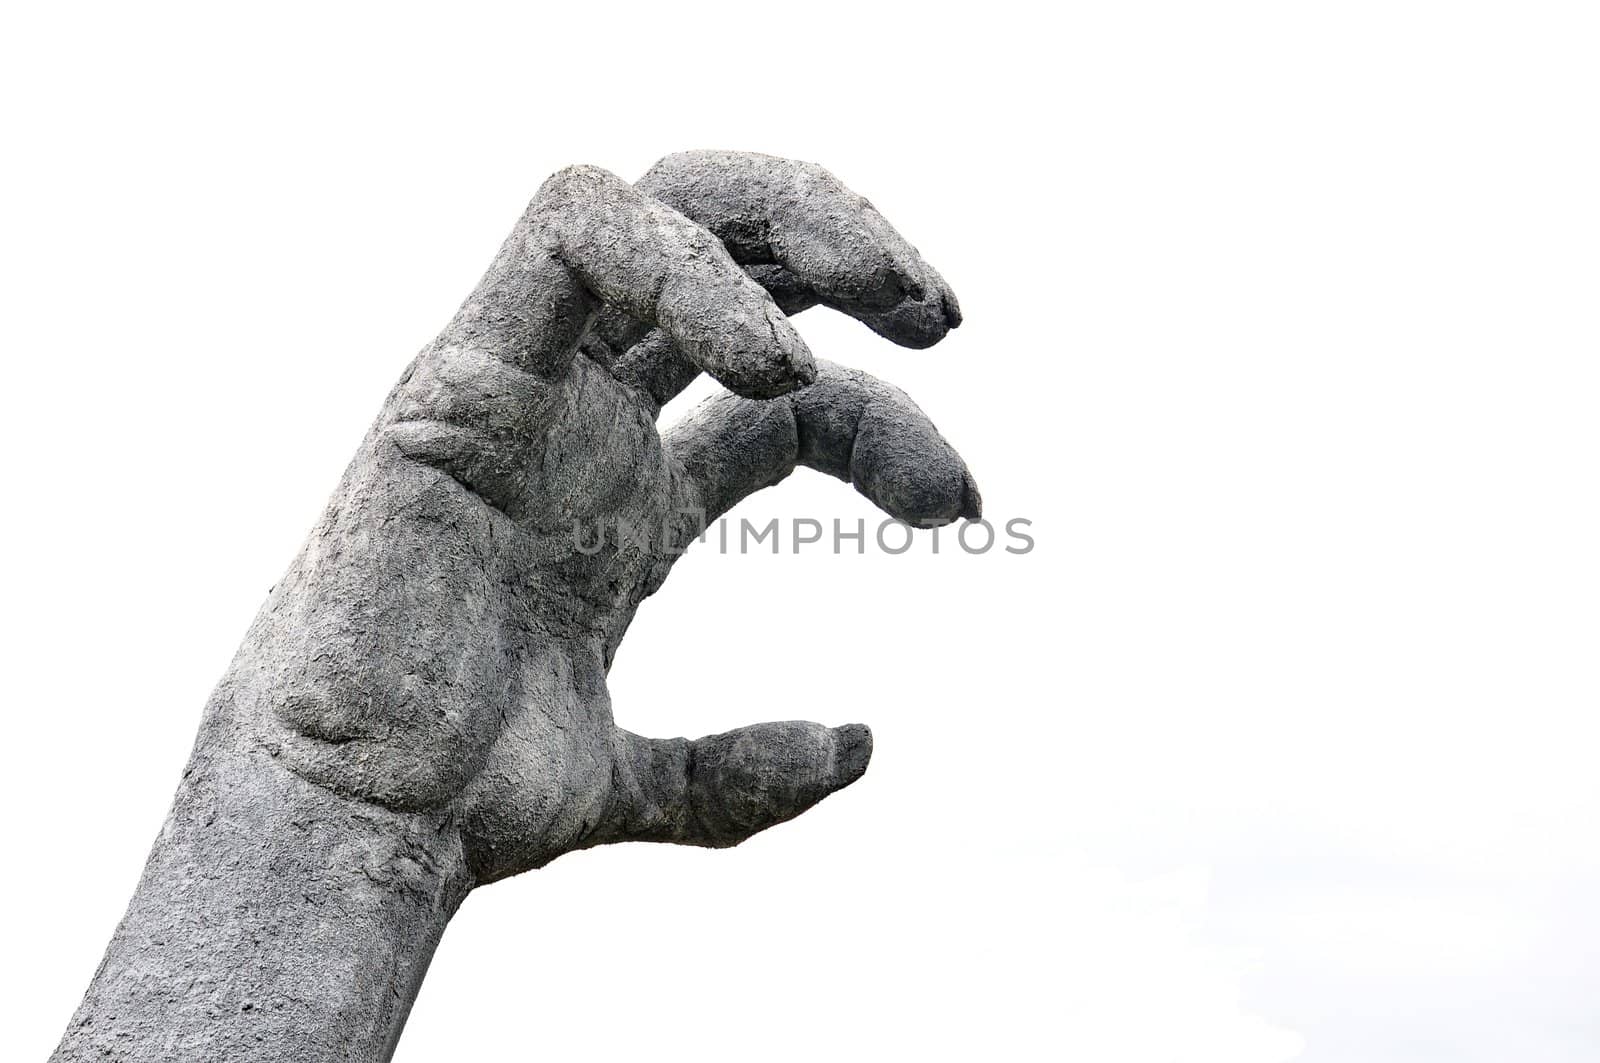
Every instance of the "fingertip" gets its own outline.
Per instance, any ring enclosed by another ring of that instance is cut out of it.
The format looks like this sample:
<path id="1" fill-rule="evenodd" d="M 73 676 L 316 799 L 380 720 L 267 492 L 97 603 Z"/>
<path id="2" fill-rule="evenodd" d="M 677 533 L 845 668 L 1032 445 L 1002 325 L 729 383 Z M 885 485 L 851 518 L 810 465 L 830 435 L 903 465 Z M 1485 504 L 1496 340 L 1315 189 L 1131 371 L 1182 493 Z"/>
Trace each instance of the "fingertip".
<path id="1" fill-rule="evenodd" d="M 960 327 L 963 321 L 963 316 L 957 299 L 954 292 L 946 285 L 942 285 L 941 297 L 946 325 L 952 330 Z"/>
<path id="2" fill-rule="evenodd" d="M 876 333 L 900 346 L 912 349 L 926 349 L 941 341 L 951 329 L 959 326 L 962 317 L 953 296 L 941 285 L 925 288 L 919 298 L 907 298 L 888 310 L 863 313 L 840 307 L 855 316 Z"/>
<path id="3" fill-rule="evenodd" d="M 835 789 L 850 785 L 864 774 L 870 762 L 873 750 L 873 738 L 870 728 L 863 724 L 848 724 L 831 729 L 835 740 L 835 760 L 834 765 Z"/>
<path id="4" fill-rule="evenodd" d="M 755 360 L 760 367 L 754 375 L 753 385 L 761 392 L 750 397 L 768 398 L 787 393 L 813 383 L 817 377 L 816 361 L 805 341 L 780 309 L 768 297 L 765 309 L 769 331 L 773 341 L 769 349 L 758 354 Z"/>
<path id="5" fill-rule="evenodd" d="M 983 507 L 981 494 L 969 471 L 965 479 L 962 505 L 958 516 L 968 520 L 981 520 Z"/>
<path id="6" fill-rule="evenodd" d="M 915 527 L 932 528 L 947 525 L 982 508 L 970 475 L 958 452 L 941 436 L 926 416 L 903 396 L 894 395 L 879 400 L 865 412 L 858 427 L 851 453 L 851 483 L 889 515 Z"/>
<path id="7" fill-rule="evenodd" d="M 816 361 L 804 339 L 765 293 L 760 292 L 764 302 L 759 321 L 713 333 L 695 354 L 701 367 L 734 393 L 751 399 L 772 399 L 813 383 L 817 377 Z"/>
<path id="8" fill-rule="evenodd" d="M 818 367 L 816 361 L 809 348 L 790 325 L 789 329 L 796 343 L 785 351 L 784 359 L 789 371 L 788 375 L 793 380 L 793 387 L 785 390 L 792 390 L 813 384 L 818 379 Z"/>

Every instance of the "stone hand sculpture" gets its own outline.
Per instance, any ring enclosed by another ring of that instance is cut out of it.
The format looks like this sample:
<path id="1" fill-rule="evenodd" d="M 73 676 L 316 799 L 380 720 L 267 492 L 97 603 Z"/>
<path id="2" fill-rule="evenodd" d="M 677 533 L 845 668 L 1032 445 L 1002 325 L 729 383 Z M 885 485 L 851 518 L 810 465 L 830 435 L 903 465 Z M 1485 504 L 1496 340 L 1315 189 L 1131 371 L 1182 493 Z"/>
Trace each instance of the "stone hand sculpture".
<path id="1" fill-rule="evenodd" d="M 634 186 L 594 167 L 570 167 L 544 183 L 465 305 L 402 375 L 297 559 L 273 590 L 206 708 L 193 755 L 129 909 L 54 1059 L 63 1060 L 388 1060 L 444 925 L 471 889 L 590 846 L 633 839 L 726 847 L 798 814 L 863 773 L 872 747 L 866 727 L 771 722 L 693 741 L 646 739 L 614 726 L 605 674 L 630 619 L 704 523 L 803 464 L 845 479 L 892 516 L 923 526 L 978 516 L 979 496 L 962 461 L 904 394 L 862 373 L 814 360 L 786 317 L 819 302 L 852 315 L 897 344 L 927 347 L 961 320 L 950 287 L 868 203 L 818 166 L 751 154 L 699 152 L 666 157 Z M 660 407 L 704 370 L 727 388 L 662 435 L 654 425 Z"/>

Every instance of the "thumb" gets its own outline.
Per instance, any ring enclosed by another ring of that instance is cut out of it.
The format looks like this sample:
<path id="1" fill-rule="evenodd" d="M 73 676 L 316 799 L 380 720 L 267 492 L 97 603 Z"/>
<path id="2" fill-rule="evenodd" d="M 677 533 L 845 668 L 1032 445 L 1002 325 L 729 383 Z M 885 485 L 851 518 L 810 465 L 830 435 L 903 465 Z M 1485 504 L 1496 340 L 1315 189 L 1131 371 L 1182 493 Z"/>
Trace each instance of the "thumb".
<path id="1" fill-rule="evenodd" d="M 832 793 L 852 783 L 864 773 L 872 752 L 871 731 L 863 724 L 850 724 L 835 728 L 809 722 L 792 721 L 759 724 L 699 739 L 647 739 L 618 728 L 613 790 L 606 813 L 588 844 L 624 841 L 655 841 L 715 847 L 730 847 L 771 826 L 792 819 Z"/>

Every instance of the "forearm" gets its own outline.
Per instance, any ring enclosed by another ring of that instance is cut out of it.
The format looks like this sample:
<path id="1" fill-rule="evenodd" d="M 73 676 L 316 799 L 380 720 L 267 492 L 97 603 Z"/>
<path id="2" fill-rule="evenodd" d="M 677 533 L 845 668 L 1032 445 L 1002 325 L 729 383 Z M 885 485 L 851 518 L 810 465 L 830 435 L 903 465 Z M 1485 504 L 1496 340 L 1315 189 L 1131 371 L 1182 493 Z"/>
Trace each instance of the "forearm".
<path id="1" fill-rule="evenodd" d="M 389 1059 L 438 938 L 470 886 L 454 826 L 441 815 L 400 814 L 333 794 L 282 767 L 267 750 L 231 741 L 228 723 L 214 705 L 133 900 L 53 1060 L 379 1061 Z"/>

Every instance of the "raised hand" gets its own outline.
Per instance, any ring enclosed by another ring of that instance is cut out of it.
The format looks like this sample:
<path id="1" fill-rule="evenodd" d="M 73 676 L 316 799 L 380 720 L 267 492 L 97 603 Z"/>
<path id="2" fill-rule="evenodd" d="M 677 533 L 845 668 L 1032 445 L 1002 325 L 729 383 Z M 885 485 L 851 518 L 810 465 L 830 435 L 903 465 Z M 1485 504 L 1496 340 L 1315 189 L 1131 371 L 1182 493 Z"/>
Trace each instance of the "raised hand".
<path id="1" fill-rule="evenodd" d="M 948 286 L 868 203 L 816 166 L 747 154 L 695 153 L 666 158 L 635 188 L 596 168 L 567 169 L 545 183 L 484 279 L 437 342 L 421 353 L 394 393 L 308 546 L 278 590 L 257 638 L 274 673 L 261 735 L 294 771 L 345 794 L 408 810 L 461 802 L 468 851 L 480 881 L 505 876 L 590 843 L 638 838 L 724 846 L 793 815 L 861 774 L 871 748 L 867 730 L 778 723 L 688 743 L 647 741 L 614 728 L 603 675 L 636 606 L 657 587 L 696 526 L 803 463 L 847 480 L 893 516 L 924 525 L 978 515 L 977 493 L 961 461 L 905 395 L 863 374 L 816 361 L 773 299 L 740 265 L 755 269 L 795 311 L 811 300 L 842 309 L 903 344 L 928 345 L 960 320 Z M 660 438 L 653 423 L 660 405 L 702 369 L 730 388 Z M 651 543 L 615 534 L 617 528 L 667 529 Z"/>
<path id="2" fill-rule="evenodd" d="M 767 722 L 695 741 L 646 739 L 614 726 L 605 673 L 634 613 L 705 523 L 802 464 L 846 480 L 890 515 L 924 527 L 979 515 L 979 495 L 962 461 L 907 396 L 865 374 L 815 359 L 786 316 L 820 303 L 847 313 L 900 345 L 925 347 L 961 321 L 950 287 L 870 205 L 818 166 L 757 155 L 701 151 L 667 157 L 635 186 L 590 166 L 567 169 L 547 180 L 454 320 L 406 369 L 301 552 L 268 599 L 210 704 L 184 782 L 135 900 L 57 1057 L 387 1059 L 442 926 L 468 890 L 584 847 L 633 839 L 725 847 L 795 815 L 862 775 L 872 750 L 866 727 Z M 662 435 L 654 425 L 661 406 L 704 370 L 727 388 Z"/>

